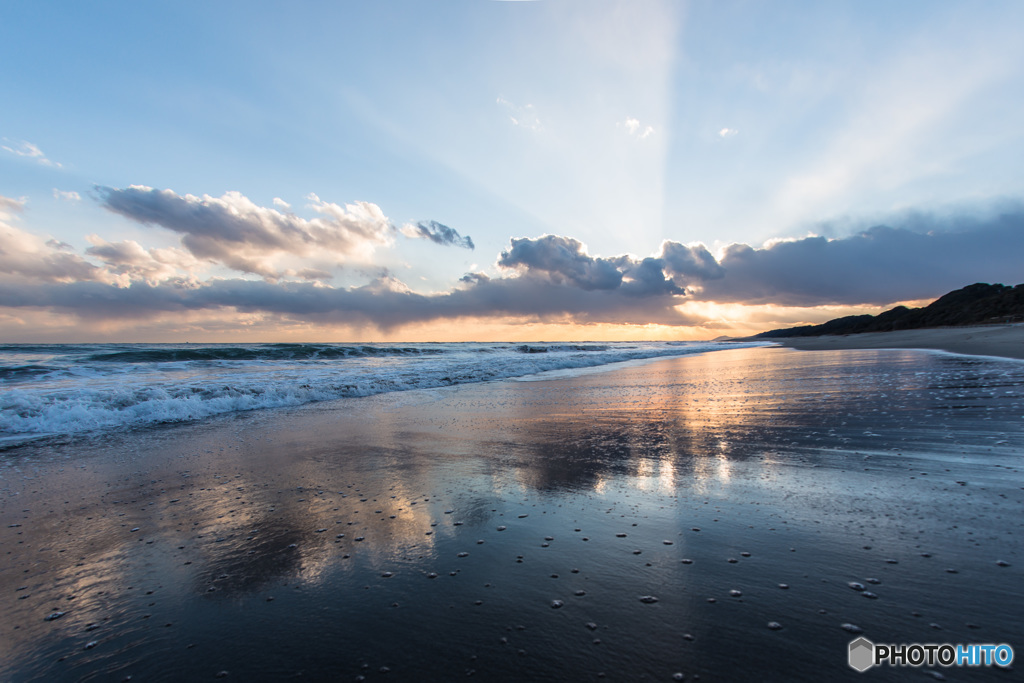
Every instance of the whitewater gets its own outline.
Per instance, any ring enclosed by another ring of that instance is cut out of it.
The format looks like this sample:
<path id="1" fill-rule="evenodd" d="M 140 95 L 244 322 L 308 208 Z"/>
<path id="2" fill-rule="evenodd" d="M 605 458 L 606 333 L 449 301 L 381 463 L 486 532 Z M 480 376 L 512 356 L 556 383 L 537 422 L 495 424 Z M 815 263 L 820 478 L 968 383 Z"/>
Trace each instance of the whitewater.
<path id="1" fill-rule="evenodd" d="M 753 344 L 710 342 L 617 342 L 607 343 L 256 344 L 164 344 L 0 345 L 0 443 L 20 442 L 25 439 L 196 420 L 233 412 L 296 406 L 321 401 L 530 376 L 553 371 L 569 371 L 631 361 L 688 355 Z"/>

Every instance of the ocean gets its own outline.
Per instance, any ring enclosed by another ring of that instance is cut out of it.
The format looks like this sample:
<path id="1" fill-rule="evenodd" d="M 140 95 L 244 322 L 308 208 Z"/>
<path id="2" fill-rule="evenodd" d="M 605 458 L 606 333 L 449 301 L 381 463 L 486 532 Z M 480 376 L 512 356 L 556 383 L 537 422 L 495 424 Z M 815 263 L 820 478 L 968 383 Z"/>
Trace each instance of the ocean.
<path id="1" fill-rule="evenodd" d="M 0 345 L 0 444 L 9 445 L 36 438 L 194 420 L 241 411 L 289 407 L 328 400 L 532 376 L 553 371 L 573 371 L 630 361 L 689 355 L 753 344 L 671 342 L 559 343 L 293 344 L 158 344 Z"/>

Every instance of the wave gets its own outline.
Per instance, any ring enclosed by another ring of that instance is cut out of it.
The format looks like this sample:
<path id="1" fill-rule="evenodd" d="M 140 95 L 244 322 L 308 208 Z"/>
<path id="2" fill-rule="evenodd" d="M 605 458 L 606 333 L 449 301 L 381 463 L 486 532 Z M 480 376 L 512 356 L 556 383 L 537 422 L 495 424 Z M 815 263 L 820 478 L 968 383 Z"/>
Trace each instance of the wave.
<path id="1" fill-rule="evenodd" d="M 551 344 L 549 345 L 521 345 L 516 347 L 516 351 L 520 353 L 530 354 L 541 353 L 575 352 L 601 352 L 609 350 L 610 346 L 594 345 L 572 344 Z"/>
<path id="2" fill-rule="evenodd" d="M 182 346 L 110 345 L 79 348 L 62 356 L 49 346 L 38 353 L 54 362 L 0 365 L 0 443 L 13 435 L 60 435 L 197 420 L 223 414 L 269 408 L 294 407 L 309 403 L 401 391 L 427 389 L 535 375 L 547 371 L 589 368 L 624 361 L 678 356 L 741 346 L 760 346 L 766 343 L 739 344 L 691 343 L 684 345 L 644 342 L 597 344 L 471 344 L 357 345 L 297 344 Z M 18 349 L 18 359 L 27 357 L 24 347 Z"/>
<path id="3" fill-rule="evenodd" d="M 8 380 L 15 381 L 22 380 L 46 374 L 53 372 L 54 368 L 36 365 L 24 365 L 20 366 L 0 366 L 0 380 Z"/>
<path id="4" fill-rule="evenodd" d="M 86 361 L 102 363 L 175 363 L 195 361 L 266 361 L 358 358 L 400 356 L 417 356 L 442 354 L 444 350 L 424 347 L 350 346 L 296 344 L 267 344 L 269 345 L 180 348 L 152 348 L 119 351 L 90 355 Z"/>

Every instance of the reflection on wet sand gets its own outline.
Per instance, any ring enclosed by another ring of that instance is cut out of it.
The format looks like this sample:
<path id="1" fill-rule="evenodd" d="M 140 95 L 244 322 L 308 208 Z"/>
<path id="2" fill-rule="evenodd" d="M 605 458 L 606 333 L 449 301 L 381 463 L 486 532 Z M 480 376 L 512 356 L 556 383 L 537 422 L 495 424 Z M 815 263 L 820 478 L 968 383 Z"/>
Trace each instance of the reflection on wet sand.
<path id="1" fill-rule="evenodd" d="M 386 666 L 395 680 L 447 680 L 474 671 L 489 680 L 668 677 L 683 670 L 721 679 L 761 670 L 773 647 L 801 652 L 812 668 L 772 668 L 772 674 L 803 681 L 845 675 L 843 622 L 900 639 L 928 641 L 930 623 L 941 623 L 951 641 L 973 639 L 968 620 L 995 640 L 1022 632 L 1011 605 L 1020 597 L 1021 453 L 1024 373 L 1018 365 L 902 352 L 797 352 L 775 349 L 745 349 L 669 361 L 631 370 L 549 382 L 507 382 L 423 394 L 417 400 L 381 397 L 281 413 L 254 414 L 67 445 L 7 451 L 0 467 L 0 546 L 5 558 L 0 577 L 0 674 L 5 680 L 158 679 L 210 678 L 225 669 L 243 680 L 373 677 Z M 880 580 L 875 601 L 845 587 L 866 577 Z"/>

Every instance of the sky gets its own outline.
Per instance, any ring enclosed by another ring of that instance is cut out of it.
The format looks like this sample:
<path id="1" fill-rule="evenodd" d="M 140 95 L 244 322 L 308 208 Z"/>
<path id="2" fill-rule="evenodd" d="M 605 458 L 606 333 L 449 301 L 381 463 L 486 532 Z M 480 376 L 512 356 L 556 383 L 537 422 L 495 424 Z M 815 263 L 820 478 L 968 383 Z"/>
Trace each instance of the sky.
<path id="1" fill-rule="evenodd" d="M 391 0 L 380 2 L 74 2 L 0 3 L 0 342 L 126 341 L 398 341 L 708 339 L 920 304 L 973 282 L 1024 283 L 1024 4 L 1017 2 L 750 2 Z"/>

